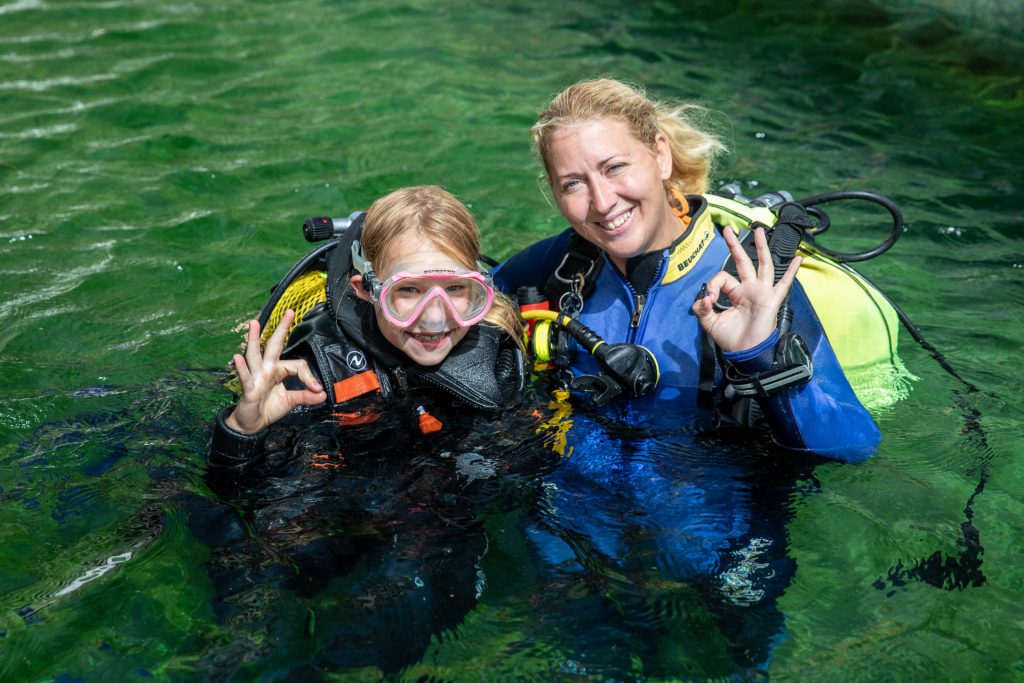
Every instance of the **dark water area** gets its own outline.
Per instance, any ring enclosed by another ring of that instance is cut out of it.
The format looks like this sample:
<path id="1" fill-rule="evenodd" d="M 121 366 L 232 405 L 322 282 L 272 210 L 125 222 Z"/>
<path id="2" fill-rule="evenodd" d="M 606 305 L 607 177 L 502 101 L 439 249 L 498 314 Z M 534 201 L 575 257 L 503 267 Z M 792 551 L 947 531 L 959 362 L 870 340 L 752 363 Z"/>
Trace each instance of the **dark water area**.
<path id="1" fill-rule="evenodd" d="M 971 387 L 952 377 L 903 331 L 899 353 L 912 378 L 901 398 L 872 407 L 885 439 L 874 458 L 858 466 L 800 459 L 730 436 L 699 438 L 685 427 L 630 434 L 581 414 L 557 421 L 558 406 L 541 410 L 547 425 L 502 421 L 489 444 L 474 436 L 416 455 L 414 474 L 475 484 L 445 499 L 467 518 L 415 552 L 461 549 L 429 566 L 442 587 L 460 577 L 449 620 L 407 607 L 379 622 L 379 643 L 422 644 L 391 676 L 403 680 L 663 680 L 744 677 L 760 667 L 777 680 L 1018 680 L 1024 677 L 1021 435 L 1024 286 L 1024 7 L 1013 2 L 827 1 L 806 8 L 782 2 L 520 3 L 318 1 L 171 3 L 2 0 L 0 15 L 0 680 L 316 680 L 318 664 L 339 680 L 378 680 L 384 668 L 351 656 L 348 670 L 326 661 L 369 650 L 345 645 L 359 614 L 348 600 L 385 572 L 388 553 L 365 541 L 383 528 L 320 520 L 309 528 L 354 539 L 364 562 L 311 591 L 273 573 L 303 559 L 262 553 L 258 524 L 247 531 L 202 475 L 209 419 L 232 399 L 221 383 L 242 322 L 258 312 L 270 288 L 307 249 L 298 229 L 306 215 L 345 215 L 398 186 L 440 182 L 472 206 L 489 255 L 500 258 L 564 225 L 539 188 L 527 130 L 551 95 L 577 79 L 607 74 L 641 84 L 655 95 L 703 103 L 730 150 L 714 178 L 739 182 L 748 196 L 782 188 L 799 197 L 850 187 L 884 192 L 903 209 L 907 229 L 889 253 L 857 267 L 899 304 Z M 660 500 L 657 486 L 597 504 L 592 533 L 577 540 L 584 567 L 562 564 L 550 537 L 589 501 L 571 499 L 567 482 L 584 466 L 570 456 L 525 477 L 490 468 L 500 449 L 559 449 L 563 435 L 570 444 L 596 439 L 632 467 L 660 467 L 656 480 L 690 484 L 672 499 L 687 534 L 726 523 L 730 500 L 686 502 L 706 473 L 718 472 L 751 513 L 734 546 L 707 549 L 718 569 L 672 552 L 663 538 L 633 536 L 631 499 Z M 836 208 L 826 246 L 850 252 L 885 238 L 885 216 L 872 209 Z M 240 561 L 257 581 L 245 591 L 227 586 L 219 562 Z M 396 570 L 411 583 L 396 594 L 416 597 L 416 573 Z M 629 537 L 631 549 L 615 558 L 615 540 Z M 775 572 L 758 596 L 757 572 Z"/>

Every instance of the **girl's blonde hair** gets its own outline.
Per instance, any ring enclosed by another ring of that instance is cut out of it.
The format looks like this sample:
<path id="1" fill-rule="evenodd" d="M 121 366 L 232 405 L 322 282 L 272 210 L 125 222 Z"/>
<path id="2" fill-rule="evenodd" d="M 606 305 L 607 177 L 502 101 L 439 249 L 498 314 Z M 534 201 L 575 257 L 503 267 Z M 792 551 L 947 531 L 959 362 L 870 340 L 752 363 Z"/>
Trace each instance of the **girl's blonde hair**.
<path id="1" fill-rule="evenodd" d="M 413 230 L 467 270 L 479 270 L 480 250 L 479 232 L 473 217 L 458 199 L 439 185 L 400 188 L 375 201 L 368 210 L 360 239 L 365 258 L 377 266 L 397 238 L 409 231 Z M 510 335 L 518 344 L 522 343 L 522 327 L 516 305 L 504 294 L 495 291 L 494 304 L 483 320 L 500 328 Z"/>
<path id="2" fill-rule="evenodd" d="M 653 149 L 659 132 L 666 136 L 672 157 L 672 174 L 666 184 L 666 193 L 670 198 L 672 188 L 684 194 L 698 194 L 707 191 L 709 174 L 716 158 L 726 150 L 724 144 L 713 134 L 701 128 L 701 122 L 707 119 L 708 111 L 699 105 L 652 100 L 642 89 L 617 80 L 604 78 L 580 81 L 565 89 L 554 98 L 531 129 L 535 149 L 543 163 L 550 182 L 551 172 L 549 155 L 554 133 L 563 128 L 608 118 L 625 122 L 637 140 Z"/>

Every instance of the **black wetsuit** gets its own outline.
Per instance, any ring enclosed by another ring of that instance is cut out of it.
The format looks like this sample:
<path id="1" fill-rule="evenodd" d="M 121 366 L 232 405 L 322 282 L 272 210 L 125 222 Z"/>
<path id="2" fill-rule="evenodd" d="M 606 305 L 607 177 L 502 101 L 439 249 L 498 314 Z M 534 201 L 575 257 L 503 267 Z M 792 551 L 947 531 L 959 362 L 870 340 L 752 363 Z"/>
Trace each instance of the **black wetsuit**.
<path id="1" fill-rule="evenodd" d="M 215 611 L 234 637 L 209 656 L 210 668 L 227 676 L 249 658 L 271 656 L 266 629 L 285 639 L 303 631 L 317 643 L 305 666 L 333 670 L 372 665 L 388 673 L 419 660 L 433 635 L 457 626 L 474 605 L 486 580 L 479 563 L 489 544 L 478 519 L 517 487 L 519 472 L 538 470 L 539 460 L 551 455 L 534 435 L 537 417 L 516 408 L 524 388 L 521 353 L 502 331 L 487 325 L 474 326 L 443 363 L 430 369 L 416 366 L 379 336 L 370 306 L 351 296 L 337 325 L 328 306 L 315 309 L 292 332 L 284 356 L 305 358 L 328 391 L 328 405 L 291 414 L 260 434 L 248 436 L 231 431 L 223 421 L 229 407 L 216 418 L 207 469 L 207 483 L 229 506 L 213 504 L 193 517 L 201 536 L 213 550 L 208 564 L 215 591 Z M 343 402 L 345 380 L 371 372 L 380 388 Z M 419 424 L 422 412 L 441 422 L 440 431 L 424 433 Z"/>

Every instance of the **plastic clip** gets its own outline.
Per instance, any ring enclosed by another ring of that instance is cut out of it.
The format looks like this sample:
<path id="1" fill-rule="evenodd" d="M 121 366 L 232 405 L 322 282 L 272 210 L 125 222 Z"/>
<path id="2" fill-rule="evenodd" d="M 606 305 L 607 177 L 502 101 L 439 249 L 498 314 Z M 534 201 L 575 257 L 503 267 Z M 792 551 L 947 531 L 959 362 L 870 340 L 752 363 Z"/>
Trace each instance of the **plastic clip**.
<path id="1" fill-rule="evenodd" d="M 808 349 L 799 335 L 791 333 L 781 335 L 774 355 L 772 369 L 750 376 L 743 375 L 733 366 L 727 367 L 725 375 L 729 383 L 725 389 L 724 394 L 726 399 L 737 397 L 766 397 L 772 394 L 806 382 L 813 376 L 813 365 Z"/>

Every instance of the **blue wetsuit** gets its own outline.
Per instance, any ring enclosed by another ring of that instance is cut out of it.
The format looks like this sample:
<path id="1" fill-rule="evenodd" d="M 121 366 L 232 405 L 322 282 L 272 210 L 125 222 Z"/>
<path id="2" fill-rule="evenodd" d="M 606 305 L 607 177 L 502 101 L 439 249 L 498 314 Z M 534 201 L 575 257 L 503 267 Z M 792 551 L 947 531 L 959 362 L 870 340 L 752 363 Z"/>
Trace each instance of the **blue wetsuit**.
<path id="1" fill-rule="evenodd" d="M 602 253 L 603 265 L 578 319 L 610 344 L 625 342 L 643 345 L 656 356 L 661 375 L 656 391 L 642 399 L 619 399 L 616 405 L 627 421 L 642 423 L 659 414 L 685 418 L 696 413 L 701 357 L 700 327 L 691 307 L 703 284 L 721 270 L 729 254 L 727 245 L 713 224 L 705 202 L 700 196 L 689 196 L 689 224 L 683 236 L 667 250 L 630 259 L 627 278 Z M 795 282 L 792 292 L 793 331 L 801 335 L 813 358 L 813 376 L 810 381 L 758 400 L 778 443 L 786 448 L 816 453 L 847 462 L 862 461 L 871 455 L 882 437 L 872 419 L 856 397 L 802 288 Z M 568 230 L 532 245 L 496 268 L 493 273 L 497 286 L 513 295 L 520 286 L 531 285 L 543 290 L 547 280 L 563 260 L 572 232 Z M 722 354 L 747 375 L 770 369 L 778 336 L 774 334 L 753 349 Z M 592 356 L 582 351 L 575 354 L 573 370 L 578 373 L 596 373 L 599 367 Z M 724 379 L 720 368 L 715 369 L 715 386 Z"/>
<path id="2" fill-rule="evenodd" d="M 764 671 L 784 627 L 775 601 L 789 582 L 796 564 L 788 558 L 785 530 L 789 499 L 798 476 L 770 482 L 761 470 L 774 461 L 757 441 L 695 433 L 691 426 L 699 419 L 698 394 L 701 372 L 701 329 L 691 307 L 702 286 L 721 270 L 730 253 L 701 196 L 690 196 L 684 234 L 669 248 L 629 260 L 625 276 L 601 253 L 602 262 L 578 319 L 608 343 L 642 344 L 656 356 L 661 375 L 656 391 L 642 398 L 617 398 L 602 414 L 580 409 L 566 417 L 562 463 L 546 476 L 548 498 L 542 514 L 526 529 L 543 571 L 555 577 L 590 576 L 606 565 L 613 573 L 652 572 L 694 588 L 715 615 L 731 657 L 742 667 Z M 855 395 L 802 288 L 795 283 L 792 297 L 793 331 L 803 338 L 813 359 L 813 378 L 808 382 L 758 400 L 777 442 L 785 448 L 855 463 L 871 456 L 881 433 Z M 525 249 L 492 271 L 497 287 L 513 295 L 521 285 L 544 290 L 549 277 L 562 263 L 573 235 L 570 229 Z M 748 376 L 771 368 L 778 333 L 752 349 L 722 355 Z M 600 370 L 593 356 L 577 348 L 571 369 L 577 374 L 595 374 Z M 793 457 L 788 464 L 807 466 L 811 458 Z M 714 382 L 718 387 L 725 377 L 716 362 Z M 656 590 L 644 600 L 658 601 Z"/>

